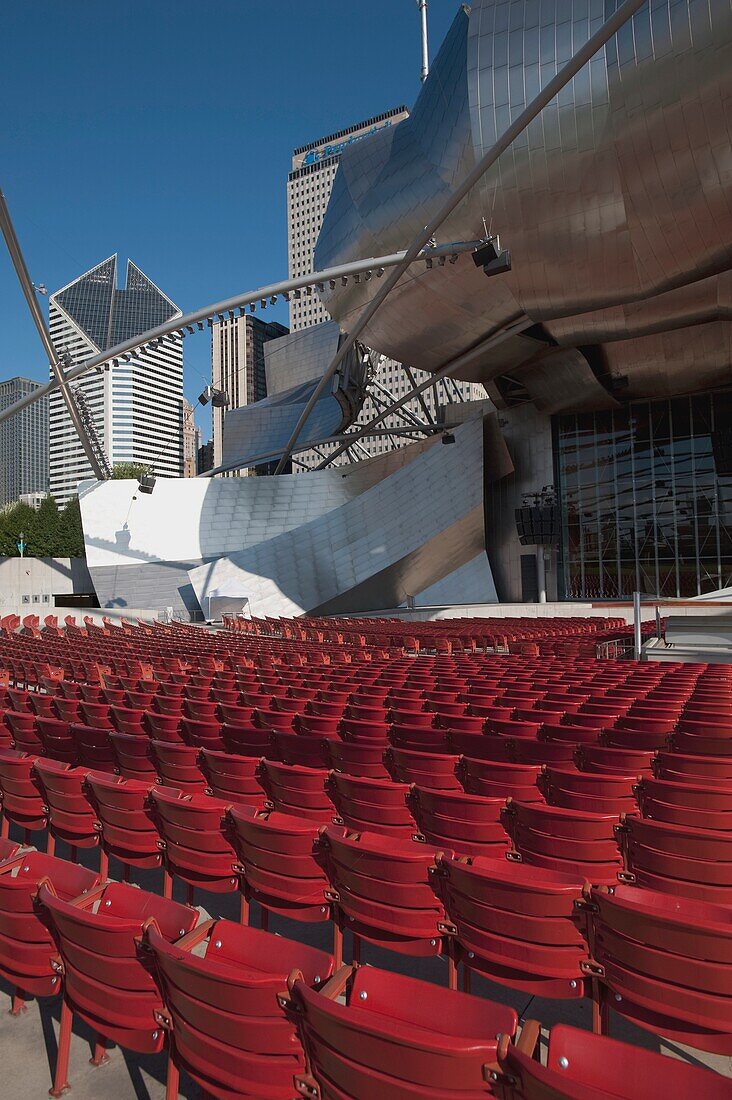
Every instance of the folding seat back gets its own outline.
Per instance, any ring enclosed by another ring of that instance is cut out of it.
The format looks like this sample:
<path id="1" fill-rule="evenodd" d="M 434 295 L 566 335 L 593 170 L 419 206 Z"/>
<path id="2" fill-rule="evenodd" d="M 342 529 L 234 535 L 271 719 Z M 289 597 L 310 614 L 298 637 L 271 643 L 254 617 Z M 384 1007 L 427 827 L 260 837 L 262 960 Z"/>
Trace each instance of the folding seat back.
<path id="1" fill-rule="evenodd" d="M 259 761 L 253 757 L 239 756 L 202 748 L 200 755 L 200 769 L 209 784 L 206 792 L 223 801 L 257 807 L 263 807 L 266 796 L 258 778 Z"/>
<path id="2" fill-rule="evenodd" d="M 80 707 L 80 701 L 76 696 L 68 697 L 64 694 L 55 696 L 53 700 L 53 710 L 56 717 L 60 720 L 69 723 L 74 723 L 79 721 Z M 63 686 L 64 693 L 71 690 L 71 686 L 64 681 Z"/>
<path id="3" fill-rule="evenodd" d="M 719 904 L 729 904 L 732 896 L 732 834 L 705 829 L 697 829 L 629 815 L 615 829 L 623 859 L 623 870 L 618 877 L 623 883 Z"/>
<path id="4" fill-rule="evenodd" d="M 221 732 L 221 727 L 219 721 L 199 721 L 184 717 L 180 721 L 180 731 L 183 741 L 189 745 L 200 748 L 209 748 L 220 751 L 224 749 L 224 743 Z"/>
<path id="5" fill-rule="evenodd" d="M 113 772 L 116 764 L 116 760 L 109 736 L 111 729 L 107 728 L 96 728 L 81 724 L 71 723 L 70 730 L 76 750 L 78 760 L 80 765 L 93 770 Z"/>
<path id="6" fill-rule="evenodd" d="M 219 704 L 215 701 L 204 700 L 199 700 L 186 697 L 183 703 L 183 716 L 194 721 L 218 723 L 218 714 Z"/>
<path id="7" fill-rule="evenodd" d="M 538 740 L 550 742 L 576 745 L 581 744 L 596 744 L 602 731 L 602 726 L 598 724 L 583 726 L 575 724 L 568 724 L 566 720 L 568 716 L 566 716 L 561 723 L 543 723 L 537 736 Z"/>
<path id="8" fill-rule="evenodd" d="M 456 1100 L 491 1095 L 487 1068 L 496 1062 L 497 1035 L 514 1035 L 518 1021 L 514 1010 L 465 993 L 441 989 L 429 983 L 368 967 L 344 967 L 321 992 L 312 991 L 306 981 L 293 974 L 288 982 L 291 1003 L 298 1017 L 311 1073 L 295 1077 L 298 1094 L 306 1096 L 325 1096 L 340 1100 L 370 1100 L 376 1096 L 394 1098 L 422 1097 L 426 1100 Z M 345 1004 L 336 999 L 346 985 Z"/>
<path id="9" fill-rule="evenodd" d="M 443 752 L 446 741 L 446 731 L 440 727 L 428 727 L 411 725 L 404 722 L 390 724 L 388 728 L 388 740 L 390 744 L 396 747 L 422 752 Z"/>
<path id="10" fill-rule="evenodd" d="M 732 758 L 732 736 L 716 727 L 706 727 L 704 733 L 683 731 L 678 729 L 668 735 L 667 744 L 673 751 L 688 755 L 712 756 Z"/>
<path id="11" fill-rule="evenodd" d="M 234 832 L 234 844 L 239 857 L 247 900 L 256 900 L 266 912 L 278 913 L 299 921 L 322 921 L 330 918 L 330 904 L 325 900 L 329 884 L 324 867 L 324 855 L 318 840 L 318 824 L 307 819 L 252 807 L 233 806 L 228 809 Z"/>
<path id="12" fill-rule="evenodd" d="M 538 786 L 548 804 L 593 813 L 606 813 L 619 815 L 625 812 L 635 812 L 637 808 L 634 792 L 637 776 L 633 774 L 623 774 L 612 772 L 589 772 L 579 771 L 575 768 L 560 768 L 544 766 L 538 780 Z"/>
<path id="13" fill-rule="evenodd" d="M 253 711 L 253 724 L 257 727 L 264 731 L 280 730 L 285 731 L 293 729 L 297 714 L 284 711 L 257 709 Z"/>
<path id="14" fill-rule="evenodd" d="M 175 718 L 179 722 L 183 715 L 183 700 L 182 696 L 176 695 L 169 695 L 163 689 L 171 685 L 160 684 L 160 691 L 154 698 L 151 708 L 145 709 L 148 715 L 155 715 L 167 718 Z M 157 729 L 153 731 L 156 737 L 160 735 Z M 150 717 L 147 722 L 151 722 Z"/>
<path id="15" fill-rule="evenodd" d="M 25 829 L 27 842 L 30 832 L 43 830 L 47 827 L 48 815 L 42 791 L 34 766 L 37 756 L 11 749 L 2 748 L 0 752 L 0 791 L 4 833 L 7 835 L 7 823 L 12 823 Z"/>
<path id="16" fill-rule="evenodd" d="M 454 849 L 460 856 L 502 855 L 510 843 L 500 818 L 505 805 L 505 799 L 487 799 L 484 795 L 466 794 L 461 791 L 438 791 L 412 785 L 408 795 L 408 803 L 417 824 L 415 838 L 435 848 Z"/>
<path id="17" fill-rule="evenodd" d="M 286 764 L 291 764 L 314 768 L 328 768 L 330 761 L 330 755 L 327 742 L 322 736 L 288 732 L 281 732 L 273 731 L 271 737 L 272 757 Z"/>
<path id="18" fill-rule="evenodd" d="M 56 995 L 60 988 L 59 976 L 50 963 L 56 952 L 52 936 L 33 904 L 39 881 L 50 880 L 57 895 L 67 900 L 89 892 L 99 881 L 98 874 L 80 866 L 34 850 L 11 853 L 0 864 L 0 972 L 5 980 L 15 987 L 12 1010 L 15 1015 L 22 1010 L 25 993 L 40 997 Z M 10 845 L 10 841 L 1 841 L 2 845 Z"/>
<path id="19" fill-rule="evenodd" d="M 109 739 L 116 762 L 115 772 L 127 778 L 155 783 L 158 775 L 156 766 L 152 758 L 150 740 L 145 734 L 138 735 L 122 733 L 109 733 Z"/>
<path id="20" fill-rule="evenodd" d="M 76 763 L 77 759 L 76 750 L 69 724 L 53 717 L 39 716 L 36 720 L 36 727 L 43 746 L 42 755 L 46 757 L 68 763 Z"/>
<path id="21" fill-rule="evenodd" d="M 72 858 L 76 859 L 76 847 L 97 847 L 100 843 L 96 813 L 88 797 L 85 782 L 88 773 L 86 769 L 43 758 L 37 758 L 34 763 L 33 770 L 41 789 L 48 815 L 48 828 L 53 838 L 68 843 L 72 848 Z"/>
<path id="22" fill-rule="evenodd" d="M 144 724 L 148 733 L 152 739 L 182 743 L 182 736 L 180 730 L 182 719 L 180 715 L 174 714 L 159 713 L 154 710 L 147 710 L 145 714 Z"/>
<path id="23" fill-rule="evenodd" d="M 167 873 L 186 882 L 191 891 L 198 887 L 214 892 L 228 892 L 238 889 L 239 882 L 234 867 L 237 858 L 232 844 L 230 827 L 226 814 L 228 802 L 204 794 L 183 792 L 161 787 L 153 787 L 150 792 L 154 818 L 161 840 Z"/>
<path id="24" fill-rule="evenodd" d="M 322 952 L 261 931 L 224 920 L 206 921 L 181 941 L 171 944 L 152 921 L 146 930 L 146 943 L 153 954 L 169 1016 L 173 1039 L 168 1078 L 168 1095 L 175 1095 L 179 1070 L 184 1068 L 207 1095 L 285 1097 L 293 1093 L 292 1077 L 304 1071 L 304 1057 L 292 1015 L 279 1002 L 288 974 L 296 969 L 309 988 L 324 986 L 332 971 L 332 958 Z"/>
<path id="25" fill-rule="evenodd" d="M 521 739 L 509 742 L 509 759 L 518 764 L 539 766 L 544 765 L 564 767 L 572 764 L 578 747 L 568 742 Z M 467 751 L 465 755 L 473 755 Z"/>
<path id="26" fill-rule="evenodd" d="M 367 704 L 349 701 L 344 711 L 344 718 L 371 723 L 384 723 L 387 719 L 388 708 L 384 705 L 378 705 L 374 702 Z M 429 716 L 429 721 L 431 725 L 431 716 Z"/>
<path id="27" fill-rule="evenodd" d="M 538 719 L 534 721 L 523 721 L 514 719 L 504 720 L 497 720 L 489 717 L 485 724 L 485 732 L 509 737 L 535 739 L 538 733 L 541 723 Z"/>
<path id="28" fill-rule="evenodd" d="M 445 906 L 457 950 L 457 960 L 493 981 L 541 996 L 556 998 L 577 998 L 585 995 L 585 979 L 580 966 L 589 956 L 582 923 L 576 914 L 575 901 L 581 901 L 584 882 L 579 877 L 484 856 L 466 860 L 439 855 L 434 873 L 439 893 Z"/>
<path id="29" fill-rule="evenodd" d="M 156 868 L 162 866 L 162 854 L 159 845 L 160 838 L 153 818 L 149 794 L 151 788 L 147 783 L 99 773 L 90 772 L 85 779 L 88 793 L 96 812 L 103 848 L 108 856 L 113 856 L 125 865 L 147 868 Z"/>
<path id="30" fill-rule="evenodd" d="M 271 731 L 254 725 L 253 723 L 237 725 L 227 723 L 223 723 L 221 727 L 221 737 L 225 751 L 238 755 L 244 755 L 258 757 L 269 754 L 271 750 Z"/>
<path id="31" fill-rule="evenodd" d="M 600 887 L 592 890 L 584 908 L 592 946 L 592 956 L 585 968 L 594 981 L 594 993 L 604 1027 L 609 1007 L 644 1028 L 695 1048 L 729 1056 L 732 1050 L 732 911 L 729 906 L 720 906 L 668 894 L 621 884 L 612 893 Z"/>
<path id="32" fill-rule="evenodd" d="M 538 766 L 478 760 L 463 755 L 460 760 L 457 769 L 458 777 L 467 793 L 482 795 L 489 798 L 518 798 L 524 801 L 542 801 L 542 795 L 536 783 L 542 769 Z"/>
<path id="33" fill-rule="evenodd" d="M 332 888 L 326 892 L 327 899 L 334 903 L 334 918 L 342 933 L 347 928 L 358 941 L 366 941 L 396 952 L 418 956 L 442 954 L 446 946 L 441 929 L 445 916 L 444 906 L 438 897 L 429 870 L 434 863 L 435 851 L 420 843 L 370 832 L 350 833 L 343 827 L 332 825 L 321 828 L 320 841 L 325 857 L 325 868 Z M 335 953 L 340 960 L 340 947 Z"/>
<path id="34" fill-rule="evenodd" d="M 673 728 L 674 722 L 654 722 L 639 718 L 634 720 L 627 717 L 605 728 L 601 736 L 602 742 L 608 746 L 643 751 L 652 751 L 662 747 L 666 744 L 669 734 Z"/>
<path id="35" fill-rule="evenodd" d="M 615 882 L 622 863 L 613 830 L 619 815 L 592 813 L 535 803 L 524 803 L 510 799 L 500 818 L 510 837 L 511 847 L 507 855 L 508 859 L 572 875 L 593 883 Z"/>
<path id="36" fill-rule="evenodd" d="M 106 704 L 99 702 L 90 702 L 83 698 L 80 704 L 80 717 L 83 723 L 96 729 L 113 729 L 114 727 L 110 717 L 110 707 Z"/>
<path id="37" fill-rule="evenodd" d="M 135 735 L 145 734 L 145 711 L 141 709 L 135 709 L 119 705 L 110 705 L 110 720 L 115 730 L 119 732 Z"/>
<path id="38" fill-rule="evenodd" d="M 296 765 L 286 765 L 272 760 L 264 759 L 260 761 L 259 780 L 273 808 L 281 813 L 298 815 L 320 823 L 330 822 L 334 817 L 335 809 L 326 787 L 328 772 L 324 769 L 307 768 Z"/>
<path id="39" fill-rule="evenodd" d="M 11 735 L 12 746 L 19 752 L 38 753 L 43 752 L 43 745 L 37 729 L 37 718 L 31 711 L 18 711 L 6 710 L 3 716 L 3 720 Z"/>
<path id="40" fill-rule="evenodd" d="M 596 745 L 578 745 L 574 751 L 574 761 L 577 767 L 583 772 L 632 774 L 637 775 L 652 773 L 651 764 L 653 753 L 612 747 L 602 744 Z"/>
<path id="41" fill-rule="evenodd" d="M 296 724 L 296 729 L 299 734 L 331 739 L 338 739 L 339 735 L 340 716 L 326 716 L 306 713 L 298 716 Z"/>
<path id="42" fill-rule="evenodd" d="M 459 757 L 455 755 L 425 753 L 389 746 L 384 753 L 384 762 L 391 778 L 396 782 L 410 784 L 414 783 L 427 788 L 445 790 L 463 790 L 455 772 Z"/>
<path id="43" fill-rule="evenodd" d="M 111 1040 L 124 1048 L 146 1053 L 160 1052 L 164 1043 L 164 1032 L 158 1021 L 163 1012 L 162 998 L 152 975 L 150 963 L 140 952 L 139 941 L 146 923 L 153 918 L 162 937 L 169 941 L 176 940 L 192 929 L 198 918 L 197 910 L 124 884 L 109 883 L 70 903 L 56 896 L 51 885 L 42 883 L 38 893 L 38 902 L 50 922 L 59 951 L 64 975 L 64 996 L 60 1037 L 54 1084 L 54 1096 L 68 1086 L 68 1067 L 72 1017 L 77 1014 L 97 1035 L 96 1062 L 103 1060 L 104 1040 Z"/>
<path id="44" fill-rule="evenodd" d="M 636 787 L 636 795 L 641 815 L 661 821 L 690 827 L 723 831 L 732 831 L 732 783 L 679 783 L 642 776 Z"/>
<path id="45" fill-rule="evenodd" d="M 709 757 L 683 754 L 674 751 L 660 750 L 655 753 L 652 763 L 652 770 L 655 777 L 675 782 L 684 782 L 710 784 L 732 785 L 732 757 Z"/>
<path id="46" fill-rule="evenodd" d="M 162 785 L 191 792 L 204 790 L 206 786 L 206 779 L 199 766 L 202 750 L 194 746 L 188 746 L 181 742 L 160 741 L 153 739 L 150 743 L 151 756 Z"/>
<path id="47" fill-rule="evenodd" d="M 12 711 L 18 714 L 34 714 L 31 704 L 31 693 L 27 690 L 14 687 L 8 685 L 5 690 Z"/>
<path id="48" fill-rule="evenodd" d="M 399 783 L 386 779 L 374 779 L 331 772 L 326 783 L 326 789 L 337 811 L 336 822 L 358 831 L 364 830 L 396 837 L 412 838 L 415 824 L 406 802 L 409 786 L 405 783 Z"/>
<path id="49" fill-rule="evenodd" d="M 360 741 L 377 740 L 385 743 L 389 730 L 389 725 L 386 721 L 382 722 L 369 722 L 343 717 L 340 728 L 343 739 Z"/>
<path id="50" fill-rule="evenodd" d="M 729 1081 L 717 1073 L 626 1043 L 561 1024 L 553 1026 L 550 1031 L 545 1066 L 538 1060 L 523 1042 L 525 1034 L 538 1035 L 539 1026 L 528 1020 L 523 1026 L 521 1039 L 515 1044 L 502 1035 L 498 1045 L 498 1070 L 489 1074 L 494 1094 L 501 1100 L 600 1100 L 634 1100 L 638 1097 L 662 1096 L 666 1100 L 684 1100 L 695 1095 L 710 1100 L 726 1100 L 732 1093 Z"/>
<path id="51" fill-rule="evenodd" d="M 365 776 L 373 778 L 387 778 L 389 774 L 383 762 L 384 748 L 380 741 L 371 742 L 365 741 L 347 741 L 329 738 L 327 742 L 329 757 L 329 767 L 337 771 L 358 776 Z"/>

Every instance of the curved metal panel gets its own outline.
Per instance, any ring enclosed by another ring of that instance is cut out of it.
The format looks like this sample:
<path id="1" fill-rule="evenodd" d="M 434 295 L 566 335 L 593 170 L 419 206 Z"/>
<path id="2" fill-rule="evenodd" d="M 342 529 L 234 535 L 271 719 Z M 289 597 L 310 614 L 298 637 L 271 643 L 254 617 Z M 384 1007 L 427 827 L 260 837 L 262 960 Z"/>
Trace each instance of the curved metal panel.
<path id="1" fill-rule="evenodd" d="M 190 571 L 190 580 L 202 607 L 208 597 L 223 593 L 247 599 L 253 614 L 341 613 L 396 606 L 474 558 L 484 546 L 483 481 L 483 422 L 475 419 L 454 430 L 454 443 L 444 447 L 439 440 L 431 440 L 415 459 L 358 496 L 324 515 L 242 550 Z"/>
<path id="2" fill-rule="evenodd" d="M 425 276 L 416 264 L 369 324 L 363 338 L 376 349 L 424 369 L 435 369 L 522 311 L 557 343 L 567 346 L 602 345 L 634 392 L 654 396 L 676 388 L 674 359 L 649 371 L 638 360 L 628 338 L 725 319 L 729 309 L 711 289 L 698 290 L 699 281 L 728 277 L 732 255 L 732 202 L 729 189 L 731 126 L 728 103 L 732 68 L 732 9 L 727 1 L 660 0 L 644 7 L 572 81 L 503 156 L 442 228 L 445 240 L 497 231 L 512 257 L 512 270 L 489 279 L 466 258 Z M 459 12 L 412 112 L 374 152 L 378 167 L 370 175 L 357 170 L 368 161 L 372 141 L 344 153 L 316 252 L 318 265 L 345 260 L 367 241 L 369 250 L 404 243 L 437 207 L 450 180 L 462 176 L 618 5 L 616 0 L 476 0 L 469 15 Z M 372 295 L 369 284 L 339 286 L 324 295 L 328 311 L 346 328 Z M 478 379 L 487 382 L 523 360 L 497 348 L 482 362 Z M 687 387 L 716 385 L 720 375 L 705 369 L 687 378 Z M 725 324 L 714 339 L 725 345 Z"/>
<path id="3" fill-rule="evenodd" d="M 318 383 L 337 351 L 342 338 L 338 324 L 327 322 L 267 342 L 264 346 L 268 398 L 226 412 L 223 425 L 222 467 L 226 469 L 242 468 L 259 455 L 268 454 L 275 458 L 283 452 L 299 418 Z M 318 441 L 344 430 L 356 419 L 364 401 L 365 362 L 358 348 L 354 347 L 345 358 L 335 375 L 330 390 L 320 397 L 304 426 L 300 439 L 301 444 Z"/>
<path id="4" fill-rule="evenodd" d="M 86 559 L 101 607 L 158 608 L 170 606 L 178 610 L 199 611 L 199 606 L 188 578 L 188 570 L 225 554 L 262 543 L 276 535 L 323 517 L 413 462 L 435 441 L 426 440 L 384 455 L 341 468 L 310 472 L 306 475 L 224 479 L 158 479 L 152 495 L 139 494 L 137 481 L 121 480 L 82 483 L 79 493 Z"/>

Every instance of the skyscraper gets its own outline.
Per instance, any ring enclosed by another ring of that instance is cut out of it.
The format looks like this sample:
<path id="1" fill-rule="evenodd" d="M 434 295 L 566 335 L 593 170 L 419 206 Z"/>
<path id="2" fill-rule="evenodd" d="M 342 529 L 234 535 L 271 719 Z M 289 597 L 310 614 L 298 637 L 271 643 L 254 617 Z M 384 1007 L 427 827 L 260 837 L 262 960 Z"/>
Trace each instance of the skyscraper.
<path id="1" fill-rule="evenodd" d="M 197 454 L 200 443 L 200 429 L 195 426 L 194 407 L 183 397 L 182 409 L 183 477 L 196 477 L 197 469 Z"/>
<path id="2" fill-rule="evenodd" d="M 313 254 L 328 203 L 340 156 L 344 148 L 380 129 L 391 127 L 409 116 L 406 107 L 400 106 L 295 149 L 287 182 L 288 238 L 288 275 L 292 279 L 311 273 Z M 299 297 L 290 296 L 290 331 L 296 331 L 329 319 L 329 315 L 315 293 L 309 296 L 304 293 Z"/>
<path id="3" fill-rule="evenodd" d="M 0 424 L 0 507 L 14 503 L 23 494 L 48 491 L 48 428 L 49 418 L 48 397 L 43 397 Z M 0 410 L 7 408 L 21 398 L 39 388 L 40 383 L 21 377 L 15 377 L 0 384 Z"/>
<path id="4" fill-rule="evenodd" d="M 149 464 L 158 476 L 181 476 L 183 468 L 182 417 L 183 359 L 182 342 L 179 336 L 170 336 L 156 346 L 139 351 L 128 362 L 117 362 L 82 377 L 74 386 L 91 417 L 98 438 L 110 463 L 131 462 Z M 124 289 L 117 289 L 117 258 L 116 253 L 50 296 L 50 332 L 57 352 L 68 356 L 67 363 L 76 364 L 126 339 L 135 337 L 181 313 L 177 306 L 129 259 Z M 50 492 L 62 506 L 76 491 L 79 482 L 93 475 L 60 393 L 53 392 L 50 401 Z"/>
<path id="5" fill-rule="evenodd" d="M 228 408 L 237 408 L 258 401 L 267 396 L 264 351 L 264 344 L 268 341 L 289 333 L 286 327 L 276 322 L 267 323 L 257 317 L 247 315 L 217 321 L 212 326 L 212 382 L 215 389 L 224 391 L 228 398 Z M 213 466 L 218 467 L 222 463 L 224 421 L 227 408 L 213 406 L 212 419 L 214 458 Z M 253 471 L 239 471 L 229 476 L 239 476 Z"/>
<path id="6" fill-rule="evenodd" d="M 409 117 L 406 107 L 400 106 L 295 149 L 287 184 L 289 277 L 295 278 L 312 272 L 314 251 L 326 211 L 341 155 L 347 147 L 381 129 L 397 125 Z M 383 356 L 374 356 L 374 367 L 371 384 L 371 394 L 367 397 L 356 424 L 366 424 L 394 399 L 402 397 L 414 386 L 428 379 L 427 372 L 415 370 L 408 376 L 400 363 Z M 303 292 L 300 296 L 290 295 L 290 327 L 293 332 L 329 320 L 329 315 L 317 295 Z M 405 405 L 407 413 L 423 422 L 429 417 L 435 419 L 440 398 L 436 389 L 429 388 L 418 398 L 414 398 Z M 373 456 L 407 444 L 414 440 L 415 436 L 373 436 L 360 440 L 361 451 Z M 446 386 L 447 401 L 485 400 L 486 392 L 482 385 L 450 381 Z M 316 466 L 333 445 L 319 448 L 321 454 L 312 451 L 300 452 L 296 472 Z M 386 417 L 380 427 L 394 429 L 405 426 L 403 417 L 396 413 Z M 344 454 L 333 463 L 340 466 L 351 460 Z"/>

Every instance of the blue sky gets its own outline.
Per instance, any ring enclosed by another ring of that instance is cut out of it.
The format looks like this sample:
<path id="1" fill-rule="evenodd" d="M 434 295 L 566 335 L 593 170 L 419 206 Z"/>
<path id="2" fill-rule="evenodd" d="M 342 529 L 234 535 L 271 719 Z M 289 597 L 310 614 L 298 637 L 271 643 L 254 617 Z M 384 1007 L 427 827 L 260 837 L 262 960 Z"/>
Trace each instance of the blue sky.
<path id="1" fill-rule="evenodd" d="M 419 13 L 413 0 L 65 0 L 24 0 L 3 4 L 0 19 L 0 178 L 33 279 L 54 291 L 116 250 L 122 267 L 128 255 L 185 311 L 286 276 L 286 177 L 293 148 L 401 103 L 411 106 L 419 90 L 420 52 Z M 4 247 L 0 243 L 0 380 L 18 374 L 46 380 L 42 354 Z M 186 395 L 195 400 L 209 374 L 210 354 L 207 334 L 186 342 Z M 459 6 L 456 0 L 429 0 L 431 56 L 435 54 Z M 287 323 L 285 310 L 267 315 Z"/>

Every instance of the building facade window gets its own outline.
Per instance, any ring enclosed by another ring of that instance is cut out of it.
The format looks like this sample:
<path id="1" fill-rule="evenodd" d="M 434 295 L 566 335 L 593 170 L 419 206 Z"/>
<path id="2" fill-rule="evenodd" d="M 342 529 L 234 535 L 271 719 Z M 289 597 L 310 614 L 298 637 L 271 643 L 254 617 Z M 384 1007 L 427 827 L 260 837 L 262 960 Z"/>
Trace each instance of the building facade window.
<path id="1" fill-rule="evenodd" d="M 563 519 L 559 567 L 562 596 L 569 599 L 627 599 L 635 591 L 658 597 L 693 597 L 732 585 L 732 389 L 667 400 L 635 402 L 616 410 L 554 417 L 556 481 Z"/>

